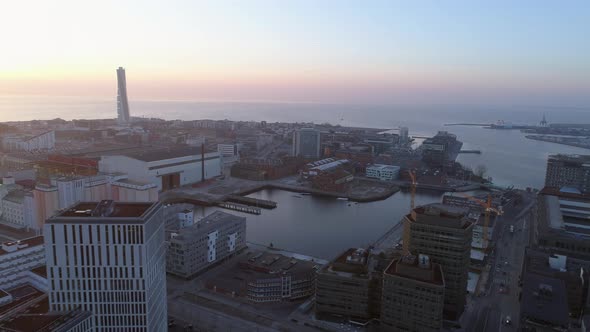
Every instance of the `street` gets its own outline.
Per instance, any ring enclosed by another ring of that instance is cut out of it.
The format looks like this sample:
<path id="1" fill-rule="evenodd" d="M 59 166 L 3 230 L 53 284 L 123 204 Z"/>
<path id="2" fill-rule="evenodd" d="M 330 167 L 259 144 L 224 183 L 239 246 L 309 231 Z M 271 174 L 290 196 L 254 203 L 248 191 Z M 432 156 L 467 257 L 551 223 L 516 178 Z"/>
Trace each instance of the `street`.
<path id="1" fill-rule="evenodd" d="M 490 255 L 490 272 L 485 294 L 478 297 L 471 295 L 466 310 L 461 319 L 462 331 L 487 331 L 491 332 L 502 331 L 516 331 L 518 327 L 520 308 L 519 295 L 520 291 L 519 280 L 524 258 L 525 248 L 529 243 L 533 219 L 532 209 L 535 203 L 534 197 L 530 196 L 518 206 L 507 211 L 497 227 L 501 227 L 497 238 L 495 252 Z M 514 232 L 510 231 L 510 226 L 514 226 Z M 510 322 L 506 323 L 508 317 Z"/>

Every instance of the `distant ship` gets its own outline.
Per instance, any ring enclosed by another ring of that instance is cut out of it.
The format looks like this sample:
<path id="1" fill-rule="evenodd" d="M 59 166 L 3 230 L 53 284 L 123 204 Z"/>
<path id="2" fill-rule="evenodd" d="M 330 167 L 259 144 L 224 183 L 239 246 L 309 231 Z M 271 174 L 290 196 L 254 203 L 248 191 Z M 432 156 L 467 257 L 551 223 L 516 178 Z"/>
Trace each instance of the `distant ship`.
<path id="1" fill-rule="evenodd" d="M 433 137 L 425 140 L 422 145 L 422 157 L 423 161 L 429 164 L 437 166 L 441 166 L 455 161 L 463 145 L 463 143 L 457 139 L 456 135 L 450 133 L 446 131 L 440 131 Z"/>

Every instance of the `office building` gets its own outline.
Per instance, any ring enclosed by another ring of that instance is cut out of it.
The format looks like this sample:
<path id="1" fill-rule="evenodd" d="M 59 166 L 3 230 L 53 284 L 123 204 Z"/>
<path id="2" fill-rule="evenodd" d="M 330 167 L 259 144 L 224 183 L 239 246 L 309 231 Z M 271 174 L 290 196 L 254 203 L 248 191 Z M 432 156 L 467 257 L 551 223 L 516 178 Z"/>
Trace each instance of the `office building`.
<path id="1" fill-rule="evenodd" d="M 381 315 L 381 326 L 384 331 L 411 331 L 416 332 L 439 331 L 442 327 L 444 302 L 445 284 L 441 265 L 430 262 L 429 256 L 421 255 L 417 256 L 409 255 L 393 261 L 384 272 L 383 281 L 383 297 Z"/>
<path id="2" fill-rule="evenodd" d="M 321 146 L 320 141 L 320 131 L 312 128 L 301 128 L 303 129 L 296 130 L 293 135 L 293 156 L 299 156 L 308 159 L 316 159 L 320 158 L 320 150 Z"/>
<path id="3" fill-rule="evenodd" d="M 100 202 L 80 202 L 46 221 L 44 228 L 47 269 L 49 284 L 49 306 L 51 311 L 67 311 L 77 309 L 92 312 L 96 331 L 166 331 L 167 315 L 164 226 L 161 205 L 157 203 L 118 203 L 107 199 Z"/>
<path id="4" fill-rule="evenodd" d="M 164 191 L 195 183 L 221 175 L 221 159 L 218 151 L 206 151 L 199 147 L 180 146 L 171 148 L 155 149 L 148 149 L 116 155 L 102 156 L 99 162 L 99 171 L 106 173 L 121 173 L 128 174 L 130 180 L 145 183 L 153 183 L 157 185 L 159 191 Z"/>
<path id="5" fill-rule="evenodd" d="M 226 263 L 233 265 L 220 273 L 211 275 L 206 282 L 206 287 L 216 292 L 246 299 L 253 303 L 264 303 L 296 301 L 313 295 L 315 291 L 316 270 L 320 263 L 310 258 L 296 254 L 291 254 L 275 250 L 258 251 L 254 249 L 239 257 L 239 261 L 235 263 Z"/>
<path id="6" fill-rule="evenodd" d="M 569 331 L 569 327 L 570 318 L 568 314 L 568 306 L 565 283 L 561 280 L 536 274 L 528 273 L 523 276 L 522 297 L 520 309 L 520 320 L 519 324 L 520 328 L 526 331 L 530 330 L 535 331 Z"/>
<path id="7" fill-rule="evenodd" d="M 428 255 L 433 263 L 440 264 L 443 270 L 445 282 L 445 308 L 444 313 L 446 318 L 455 320 L 459 318 L 463 311 L 466 301 L 466 295 L 472 240 L 473 224 L 468 217 L 468 209 L 435 203 L 415 208 L 404 220 L 404 232 L 403 243 L 405 252 L 415 255 Z"/>
<path id="8" fill-rule="evenodd" d="M 400 167 L 398 166 L 387 165 L 379 164 L 373 164 L 366 167 L 366 177 L 378 179 L 383 181 L 387 181 L 396 180 L 399 176 Z"/>
<path id="9" fill-rule="evenodd" d="M 168 273 L 185 278 L 191 278 L 213 265 L 239 252 L 246 247 L 246 218 L 219 211 L 216 211 L 190 226 L 178 229 L 169 239 L 166 263 Z"/>
<path id="10" fill-rule="evenodd" d="M 538 248 L 550 252 L 574 258 L 583 259 L 590 259 L 590 197 L 586 195 L 581 194 L 577 191 L 572 191 L 565 188 L 559 190 L 547 187 L 539 192 L 537 199 L 536 222 L 532 226 L 537 228 L 533 233 L 534 237 L 532 242 L 536 244 Z"/>
<path id="11" fill-rule="evenodd" d="M 588 291 L 588 272 L 590 268 L 590 261 L 577 259 L 561 255 L 546 252 L 532 248 L 526 248 L 524 260 L 521 275 L 530 274 L 534 274 L 563 281 L 567 291 L 566 297 L 568 304 L 569 316 L 579 318 L 583 312 Z"/>
<path id="12" fill-rule="evenodd" d="M 574 188 L 583 193 L 587 193 L 590 192 L 590 155 L 563 155 L 552 155 L 548 158 L 546 171 L 545 186 L 554 189 L 560 189 L 564 187 L 569 187 Z"/>
<path id="13" fill-rule="evenodd" d="M 117 70 L 117 82 L 118 90 L 117 101 L 118 123 L 122 125 L 129 124 L 130 120 L 130 114 L 128 100 L 126 84 L 126 78 L 125 69 L 120 66 Z"/>
<path id="14" fill-rule="evenodd" d="M 409 135 L 409 131 L 408 127 L 400 127 L 399 129 L 400 143 L 408 143 L 410 140 Z"/>
<path id="15" fill-rule="evenodd" d="M 4 242 L 0 248 L 0 290 L 4 290 L 11 289 L 26 283 L 31 284 L 37 288 L 46 291 L 47 289 L 47 282 L 30 271 L 45 265 L 45 255 L 44 240 L 42 236 L 38 236 L 18 241 Z"/>
<path id="16" fill-rule="evenodd" d="M 6 136 L 2 138 L 2 146 L 5 151 L 22 151 L 29 152 L 50 151 L 54 149 L 56 140 L 55 137 L 55 131 L 47 131 L 34 135 L 16 135 Z"/>

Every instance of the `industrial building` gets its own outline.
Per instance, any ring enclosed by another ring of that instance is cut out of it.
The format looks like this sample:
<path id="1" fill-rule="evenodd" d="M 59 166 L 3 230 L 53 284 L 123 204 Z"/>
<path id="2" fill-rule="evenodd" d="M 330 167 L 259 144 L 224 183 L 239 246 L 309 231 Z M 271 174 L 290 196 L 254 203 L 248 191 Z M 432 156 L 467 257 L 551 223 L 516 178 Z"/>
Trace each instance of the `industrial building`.
<path id="1" fill-rule="evenodd" d="M 390 181 L 395 180 L 399 177 L 400 167 L 398 166 L 378 164 L 373 164 L 366 167 L 366 177 L 378 179 L 384 181 Z"/>
<path id="2" fill-rule="evenodd" d="M 320 131 L 312 128 L 301 128 L 303 129 L 296 130 L 293 135 L 293 156 L 299 156 L 308 159 L 316 159 L 320 158 L 320 151 L 321 147 L 320 140 Z"/>
<path id="3" fill-rule="evenodd" d="M 396 331 L 433 332 L 440 331 L 442 327 L 445 289 L 445 283 L 441 266 L 431 262 L 428 256 L 422 255 L 417 256 L 409 255 L 392 262 L 385 271 L 383 279 L 383 298 L 380 323 L 383 331 Z"/>
<path id="4" fill-rule="evenodd" d="M 49 281 L 49 307 L 51 311 L 67 311 L 78 309 L 92 312 L 94 327 L 96 331 L 166 331 L 167 315 L 164 226 L 162 219 L 162 209 L 160 203 L 119 203 L 107 200 L 99 202 L 80 202 L 46 221 L 44 228 L 45 240 L 45 254 L 47 262 L 47 273 Z"/>
<path id="5" fill-rule="evenodd" d="M 445 281 L 445 308 L 444 313 L 446 318 L 455 320 L 459 318 L 464 310 L 466 299 L 466 295 L 472 240 L 473 224 L 468 217 L 468 209 L 435 203 L 415 208 L 410 214 L 405 216 L 403 242 L 404 252 L 416 255 L 428 255 L 433 263 L 440 264 L 443 270 Z"/>
<path id="6" fill-rule="evenodd" d="M 246 247 L 246 218 L 219 211 L 216 211 L 190 226 L 178 229 L 176 232 L 172 232 L 169 240 L 166 261 L 166 269 L 168 273 L 185 278 L 192 278 L 213 265 L 239 252 Z"/>
<path id="7" fill-rule="evenodd" d="M 564 187 L 568 187 L 577 189 L 582 193 L 590 193 L 590 155 L 552 155 L 548 157 L 545 181 L 545 186 L 554 189 L 560 189 Z"/>
<path id="8" fill-rule="evenodd" d="M 130 180 L 157 184 L 158 191 L 164 191 L 195 183 L 221 175 L 221 159 L 218 151 L 206 151 L 201 148 L 183 146 L 174 148 L 154 149 L 126 153 L 118 155 L 110 155 L 102 156 L 99 165 L 99 171 L 106 173 L 121 173 L 128 174 Z"/>

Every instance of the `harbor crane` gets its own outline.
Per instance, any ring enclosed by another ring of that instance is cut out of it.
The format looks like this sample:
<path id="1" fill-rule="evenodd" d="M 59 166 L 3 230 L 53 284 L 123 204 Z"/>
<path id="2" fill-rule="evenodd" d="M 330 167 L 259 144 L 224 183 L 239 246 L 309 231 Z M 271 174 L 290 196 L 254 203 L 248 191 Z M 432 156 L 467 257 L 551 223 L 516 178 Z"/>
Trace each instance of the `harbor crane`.
<path id="1" fill-rule="evenodd" d="M 487 197 L 487 201 L 484 201 L 469 195 L 463 194 L 461 195 L 475 202 L 482 206 L 484 209 L 485 216 L 483 228 L 483 245 L 484 249 L 487 249 L 488 241 L 488 229 L 489 225 L 490 215 L 493 212 L 498 216 L 503 214 L 501 207 L 498 209 L 492 207 L 492 199 L 489 193 Z"/>

